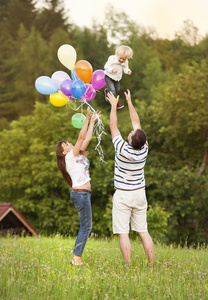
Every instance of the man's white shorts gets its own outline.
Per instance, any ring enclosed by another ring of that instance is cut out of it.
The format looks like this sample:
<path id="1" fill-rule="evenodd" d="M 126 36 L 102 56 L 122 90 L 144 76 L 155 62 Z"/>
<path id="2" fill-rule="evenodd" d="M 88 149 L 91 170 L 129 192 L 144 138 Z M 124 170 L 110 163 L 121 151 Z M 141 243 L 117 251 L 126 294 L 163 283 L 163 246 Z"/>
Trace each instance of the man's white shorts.
<path id="1" fill-rule="evenodd" d="M 112 212 L 113 222 L 113 234 L 129 234 L 129 224 L 131 218 L 131 229 L 138 232 L 147 232 L 147 224 L 146 217 L 147 205 L 146 194 L 145 189 L 139 189 L 141 190 L 129 191 L 116 190 L 113 197 L 113 208 Z"/>

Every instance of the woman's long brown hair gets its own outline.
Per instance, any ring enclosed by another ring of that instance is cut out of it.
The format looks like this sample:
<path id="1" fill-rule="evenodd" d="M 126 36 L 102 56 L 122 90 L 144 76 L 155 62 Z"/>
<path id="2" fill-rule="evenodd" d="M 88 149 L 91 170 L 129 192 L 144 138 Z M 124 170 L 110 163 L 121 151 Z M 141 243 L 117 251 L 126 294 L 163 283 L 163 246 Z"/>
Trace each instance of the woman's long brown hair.
<path id="1" fill-rule="evenodd" d="M 66 169 L 65 156 L 63 153 L 62 143 L 66 143 L 67 141 L 65 140 L 61 140 L 63 141 L 59 141 L 56 146 L 56 154 L 57 166 L 62 175 L 68 186 L 72 187 L 72 182 L 71 178 L 68 173 Z"/>
<path id="2" fill-rule="evenodd" d="M 57 166 L 62 175 L 68 186 L 72 187 L 72 180 L 69 174 L 66 169 L 65 156 L 63 153 L 63 149 L 62 144 L 67 142 L 67 140 L 61 140 L 63 141 L 59 141 L 56 146 L 56 154 Z M 87 156 L 88 152 L 86 151 L 81 150 L 79 153 L 85 156 Z"/>

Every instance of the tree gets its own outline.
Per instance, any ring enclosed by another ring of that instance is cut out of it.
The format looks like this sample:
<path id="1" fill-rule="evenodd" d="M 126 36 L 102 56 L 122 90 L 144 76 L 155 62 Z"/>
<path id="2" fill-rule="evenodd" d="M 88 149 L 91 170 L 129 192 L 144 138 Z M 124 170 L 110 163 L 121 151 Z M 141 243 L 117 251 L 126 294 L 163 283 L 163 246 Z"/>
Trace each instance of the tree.
<path id="1" fill-rule="evenodd" d="M 160 97 L 155 105 L 156 107 L 155 111 L 157 115 L 155 116 L 161 125 L 160 133 L 167 137 L 164 144 L 169 146 L 172 155 L 179 157 L 184 164 L 186 164 L 190 171 L 196 172 L 197 176 L 203 175 L 207 164 L 208 144 L 208 138 L 207 134 L 208 126 L 207 112 L 208 106 L 208 82 L 207 71 L 208 66 L 206 61 L 202 61 L 200 65 L 193 63 L 193 66 L 187 66 L 184 71 L 184 73 L 180 73 L 172 82 L 167 83 Z M 198 146 L 198 152 L 194 149 L 193 144 Z"/>
<path id="2" fill-rule="evenodd" d="M 34 19 L 35 19 L 36 15 L 35 9 L 32 0 L 8 0 L 8 1 L 7 5 L 3 6 L 5 7 L 5 11 L 3 20 L 4 26 L 9 32 L 11 36 L 15 39 L 16 36 L 19 29 L 20 24 L 23 24 L 26 29 L 30 30 L 31 27 Z"/>
<path id="3" fill-rule="evenodd" d="M 146 115 L 146 122 L 148 123 L 147 132 L 150 137 L 149 141 L 151 154 L 147 162 L 146 172 L 147 180 L 147 187 L 150 201 L 159 203 L 164 206 L 166 210 L 172 214 L 169 226 L 170 233 L 168 236 L 169 240 L 184 244 L 187 242 L 189 244 L 197 241 L 204 242 L 207 237 L 202 224 L 207 224 L 207 219 L 203 217 L 206 210 L 207 167 L 207 135 L 208 123 L 207 116 L 208 94 L 207 61 L 202 61 L 200 65 L 193 63 L 193 66 L 186 66 L 183 71 L 170 81 L 166 83 L 158 89 Z"/>
<path id="4" fill-rule="evenodd" d="M 14 42 L 8 34 L 8 32 L 3 32 L 0 38 L 0 128 L 3 127 L 3 128 L 7 126 L 7 121 L 11 121 L 17 117 L 17 113 L 16 109 L 14 105 L 16 95 L 14 78 L 15 78 L 17 58 L 14 56 L 13 50 L 15 46 Z"/>
<path id="5" fill-rule="evenodd" d="M 51 37 L 55 31 L 59 28 L 60 28 L 66 31 L 70 31 L 72 29 L 72 25 L 69 24 L 69 18 L 67 14 L 65 13 L 64 2 L 63 0 L 49 0 L 51 1 L 46 1 L 46 5 L 45 5 L 41 8 L 37 8 L 37 16 L 34 23 L 33 23 L 36 28 L 41 34 L 43 39 L 46 40 L 50 40 Z"/>
<path id="6" fill-rule="evenodd" d="M 39 32 L 37 32 L 33 27 L 30 33 L 26 32 L 24 27 L 20 26 L 17 39 L 16 48 L 16 55 L 18 59 L 16 76 L 15 77 L 15 88 L 17 95 L 15 103 L 17 111 L 19 116 L 24 115 L 30 114 L 34 109 L 34 105 L 36 100 L 47 102 L 46 101 L 47 98 L 39 94 L 35 89 L 35 81 L 39 76 L 44 75 L 50 74 L 50 68 L 49 61 L 50 57 L 47 46 L 45 42 L 41 37 Z"/>
<path id="7" fill-rule="evenodd" d="M 19 121 L 13 121 L 11 124 L 11 129 L 0 132 L 1 139 L 0 152 L 2 159 L 0 163 L 0 187 L 1 201 L 6 202 L 10 201 L 41 231 L 53 232 L 57 230 L 63 233 L 76 234 L 79 225 L 78 216 L 72 204 L 69 200 L 69 189 L 60 174 L 56 165 L 55 146 L 58 141 L 69 138 L 72 143 L 76 141 L 79 131 L 70 124 L 70 120 L 74 113 L 69 106 L 58 108 L 51 105 L 37 103 L 37 105 L 33 115 L 21 117 Z M 95 170 L 100 171 L 99 156 L 95 149 L 97 143 L 96 139 L 93 139 L 89 148 L 92 172 L 92 176 L 96 178 Z M 94 194 L 99 198 L 94 198 L 95 212 L 104 209 L 107 201 L 103 192 L 98 189 Z M 98 185 L 102 188 L 103 179 L 104 178 L 100 177 Z M 112 174 L 108 174 L 106 169 L 106 176 L 112 180 Z M 111 138 L 106 143 L 106 148 L 111 142 Z M 103 219 L 99 213 L 98 219 Z"/>
<path id="8" fill-rule="evenodd" d="M 181 30 L 175 34 L 176 37 L 183 40 L 186 44 L 192 45 L 196 45 L 200 40 L 201 39 L 198 34 L 198 29 L 195 25 L 194 27 L 193 21 L 189 20 L 185 20 L 187 21 L 184 21 L 183 26 Z"/>
<path id="9" fill-rule="evenodd" d="M 117 13 L 113 7 L 114 6 L 109 6 L 108 10 L 106 12 L 105 17 L 104 28 L 106 29 L 108 37 L 109 45 L 117 45 L 124 44 L 128 43 L 130 36 L 138 31 L 138 27 L 134 21 L 129 19 L 129 17 L 126 13 L 122 12 Z"/>

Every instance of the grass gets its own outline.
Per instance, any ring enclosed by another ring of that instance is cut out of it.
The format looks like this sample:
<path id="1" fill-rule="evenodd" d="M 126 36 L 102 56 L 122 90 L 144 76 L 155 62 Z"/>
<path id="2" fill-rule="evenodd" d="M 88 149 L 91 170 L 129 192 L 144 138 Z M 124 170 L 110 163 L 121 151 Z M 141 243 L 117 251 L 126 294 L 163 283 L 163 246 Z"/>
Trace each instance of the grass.
<path id="1" fill-rule="evenodd" d="M 15 300 L 29 300 L 50 299 L 54 300 L 73 299 L 106 299 L 143 299 L 147 300 L 154 299 L 171 299 L 178 300 L 190 299 L 203 300 L 208 298 L 208 252 L 206 247 L 190 248 L 182 248 L 174 246 L 155 245 L 155 253 L 156 261 L 154 265 L 150 266 L 148 262 L 142 246 L 139 240 L 132 242 L 132 264 L 125 264 L 122 259 L 117 236 L 111 240 L 101 240 L 90 238 L 87 243 L 83 256 L 84 266 L 76 267 L 70 265 L 75 238 L 66 238 L 56 235 L 57 236 L 35 238 L 35 237 L 13 237 L 0 238 L 0 299 Z"/>

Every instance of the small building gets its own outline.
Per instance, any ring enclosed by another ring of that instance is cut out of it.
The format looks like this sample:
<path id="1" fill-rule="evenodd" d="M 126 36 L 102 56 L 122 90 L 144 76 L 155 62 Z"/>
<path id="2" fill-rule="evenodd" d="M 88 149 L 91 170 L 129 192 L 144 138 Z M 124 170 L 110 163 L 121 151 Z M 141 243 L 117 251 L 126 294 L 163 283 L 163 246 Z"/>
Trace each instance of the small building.
<path id="1" fill-rule="evenodd" d="M 28 221 L 12 204 L 13 203 L 0 203 L 0 235 L 7 235 L 8 233 L 15 234 L 19 234 L 32 235 L 39 236 L 39 234 L 36 230 Z"/>

